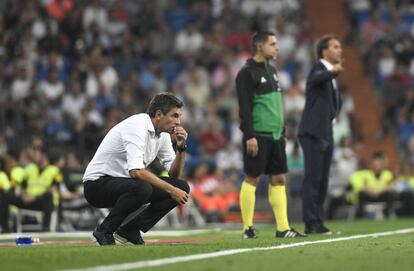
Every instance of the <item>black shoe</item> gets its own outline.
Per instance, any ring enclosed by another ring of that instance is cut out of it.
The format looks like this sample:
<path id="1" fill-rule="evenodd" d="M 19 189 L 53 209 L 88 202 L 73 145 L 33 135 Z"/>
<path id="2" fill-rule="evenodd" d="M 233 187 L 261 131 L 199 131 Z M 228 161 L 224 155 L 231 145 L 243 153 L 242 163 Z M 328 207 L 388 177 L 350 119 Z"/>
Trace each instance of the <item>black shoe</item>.
<path id="1" fill-rule="evenodd" d="M 120 229 L 118 229 L 114 234 L 114 236 L 117 241 L 122 244 L 129 243 L 127 242 L 137 245 L 143 245 L 146 243 L 145 242 L 141 236 L 139 229 L 138 232 L 131 232 Z"/>
<path id="2" fill-rule="evenodd" d="M 303 237 L 307 237 L 307 235 L 297 232 L 295 229 L 291 228 L 291 229 L 284 231 L 276 231 L 275 237 L 276 236 L 278 238 L 290 238 Z"/>
<path id="3" fill-rule="evenodd" d="M 255 232 L 255 229 L 252 227 L 250 227 L 246 230 L 245 230 L 242 236 L 243 239 L 253 239 L 257 238 L 257 236 Z"/>
<path id="4" fill-rule="evenodd" d="M 306 227 L 304 232 L 306 233 L 304 234 L 324 234 L 329 235 L 333 234 L 333 232 L 323 225 L 319 225 L 321 226 L 311 227 Z"/>
<path id="5" fill-rule="evenodd" d="M 115 240 L 112 234 L 104 232 L 105 231 L 98 231 L 98 229 L 95 229 L 92 235 L 93 235 L 93 238 L 96 243 L 101 246 L 108 245 L 115 245 Z"/>

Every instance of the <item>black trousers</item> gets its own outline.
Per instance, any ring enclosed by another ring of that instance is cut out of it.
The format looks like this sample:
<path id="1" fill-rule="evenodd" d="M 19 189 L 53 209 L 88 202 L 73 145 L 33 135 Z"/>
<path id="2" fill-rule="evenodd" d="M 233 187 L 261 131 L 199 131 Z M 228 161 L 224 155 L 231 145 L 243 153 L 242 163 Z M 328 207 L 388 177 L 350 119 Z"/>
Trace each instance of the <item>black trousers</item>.
<path id="1" fill-rule="evenodd" d="M 404 191 L 399 194 L 399 200 L 400 200 L 402 204 L 401 208 L 398 208 L 396 211 L 397 215 L 402 216 L 414 216 L 414 192 L 410 191 Z"/>
<path id="2" fill-rule="evenodd" d="M 99 231 L 104 231 L 108 233 L 113 233 L 122 225 L 122 229 L 129 231 L 135 231 L 139 230 L 146 232 L 154 226 L 161 218 L 179 204 L 168 193 L 158 188 L 152 186 L 145 181 L 138 180 L 131 178 L 127 178 L 104 176 L 97 180 L 93 181 L 86 181 L 84 184 L 84 194 L 87 201 L 93 206 L 97 208 L 112 208 L 108 215 L 98 227 Z M 184 181 L 169 177 L 160 177 L 165 181 L 176 187 L 189 193 L 189 185 Z M 146 203 L 151 203 L 145 210 L 124 224 L 122 224 L 127 216 L 138 209 Z"/>
<path id="3" fill-rule="evenodd" d="M 303 189 L 302 190 L 302 200 L 303 220 L 307 228 L 317 227 L 323 225 L 324 217 L 324 212 L 323 205 L 326 198 L 329 179 L 330 166 L 331 164 L 333 149 L 333 140 L 324 140 L 308 135 L 299 136 L 299 141 L 302 147 L 304 154 L 305 165 Z"/>
<path id="4" fill-rule="evenodd" d="M 52 193 L 48 192 L 38 197 L 32 202 L 28 203 L 23 201 L 21 197 L 16 195 L 11 191 L 7 192 L 3 191 L 0 191 L 0 224 L 3 228 L 3 232 L 9 232 L 8 222 L 9 218 L 9 205 L 14 205 L 20 208 L 41 211 L 43 212 L 42 231 L 49 231 L 50 227 L 51 215 L 54 209 L 53 198 Z"/>
<path id="5" fill-rule="evenodd" d="M 357 210 L 356 214 L 356 218 L 364 218 L 365 214 L 365 205 L 370 202 L 384 202 L 385 206 L 383 212 L 384 216 L 388 218 L 390 214 L 390 211 L 392 207 L 394 199 L 393 194 L 390 192 L 386 191 L 375 197 L 374 197 L 363 191 L 358 194 L 359 201 Z"/>

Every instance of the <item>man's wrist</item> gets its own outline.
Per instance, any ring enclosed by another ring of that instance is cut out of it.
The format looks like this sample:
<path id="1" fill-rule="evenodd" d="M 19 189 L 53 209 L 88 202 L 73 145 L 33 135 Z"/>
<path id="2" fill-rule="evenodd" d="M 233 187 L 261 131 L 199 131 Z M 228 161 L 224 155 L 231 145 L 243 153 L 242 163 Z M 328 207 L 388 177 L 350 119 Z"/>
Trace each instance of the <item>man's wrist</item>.
<path id="1" fill-rule="evenodd" d="M 187 148 L 187 146 L 186 142 L 182 144 L 180 145 L 182 146 L 178 145 L 177 146 L 177 151 L 180 152 L 185 152 Z"/>

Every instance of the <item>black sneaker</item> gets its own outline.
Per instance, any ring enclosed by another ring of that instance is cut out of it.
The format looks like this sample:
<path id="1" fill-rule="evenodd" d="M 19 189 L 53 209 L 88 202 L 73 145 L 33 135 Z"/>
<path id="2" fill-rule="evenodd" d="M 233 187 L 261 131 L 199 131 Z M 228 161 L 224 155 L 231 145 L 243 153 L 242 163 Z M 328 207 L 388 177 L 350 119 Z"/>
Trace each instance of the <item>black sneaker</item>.
<path id="1" fill-rule="evenodd" d="M 255 232 L 255 229 L 252 227 L 250 227 L 246 230 L 245 230 L 242 236 L 243 239 L 252 239 L 257 238 L 257 236 Z"/>
<path id="2" fill-rule="evenodd" d="M 131 232 L 120 229 L 118 229 L 114 234 L 114 236 L 117 241 L 122 244 L 129 243 L 127 242 L 137 245 L 143 245 L 146 243 L 145 242 L 141 236 L 139 229 L 138 232 Z"/>
<path id="3" fill-rule="evenodd" d="M 105 231 L 98 231 L 98 229 L 95 229 L 92 235 L 93 236 L 93 240 L 99 245 L 101 246 L 108 245 L 115 245 L 115 240 L 112 234 L 104 232 Z"/>
<path id="4" fill-rule="evenodd" d="M 307 235 L 297 232 L 295 229 L 291 228 L 291 229 L 284 231 L 276 231 L 275 237 L 276 236 L 278 238 L 290 238 L 303 237 L 307 237 Z"/>

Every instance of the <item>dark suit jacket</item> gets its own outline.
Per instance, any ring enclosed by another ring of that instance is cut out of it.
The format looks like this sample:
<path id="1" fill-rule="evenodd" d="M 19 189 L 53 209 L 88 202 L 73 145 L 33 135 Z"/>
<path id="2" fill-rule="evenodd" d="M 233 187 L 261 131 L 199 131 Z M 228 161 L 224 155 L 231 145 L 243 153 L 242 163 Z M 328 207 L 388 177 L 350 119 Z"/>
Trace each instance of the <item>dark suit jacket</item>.
<path id="1" fill-rule="evenodd" d="M 306 86 L 306 102 L 299 128 L 299 136 L 310 135 L 322 139 L 328 140 L 330 141 L 332 137 L 332 121 L 338 114 L 342 104 L 341 98 L 338 89 L 335 90 L 332 81 L 335 77 L 331 72 L 326 69 L 327 68 L 319 60 L 313 67 L 307 79 Z"/>

